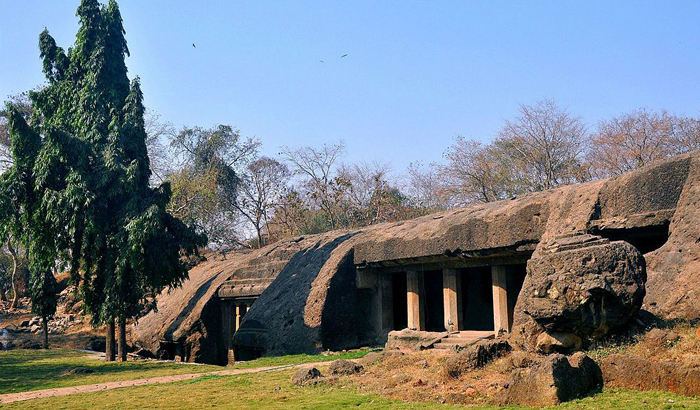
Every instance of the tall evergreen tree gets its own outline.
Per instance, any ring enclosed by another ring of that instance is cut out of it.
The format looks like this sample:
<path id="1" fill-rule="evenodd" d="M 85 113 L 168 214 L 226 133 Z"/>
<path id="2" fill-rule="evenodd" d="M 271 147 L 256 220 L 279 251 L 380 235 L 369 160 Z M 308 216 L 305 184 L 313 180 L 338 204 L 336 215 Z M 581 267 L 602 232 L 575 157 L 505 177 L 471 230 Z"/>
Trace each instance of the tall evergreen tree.
<path id="1" fill-rule="evenodd" d="M 30 95 L 34 111 L 31 126 L 15 111 L 10 125 L 15 163 L 3 180 L 6 187 L 19 185 L 25 188 L 21 201 L 25 215 L 20 225 L 27 231 L 22 240 L 29 246 L 32 271 L 36 276 L 36 295 L 49 301 L 50 286 L 48 275 L 60 260 L 59 268 L 70 267 L 72 280 L 80 285 L 80 292 L 94 324 L 107 324 L 113 331 L 115 319 L 119 326 L 119 360 L 126 360 L 125 324 L 141 311 L 145 301 L 167 287 L 179 285 L 187 276 L 187 269 L 180 257 L 194 253 L 207 241 L 165 210 L 171 196 L 170 186 L 166 183 L 156 188 L 149 187 L 150 167 L 147 154 L 143 99 L 138 78 L 129 82 L 125 61 L 128 51 L 119 8 L 114 0 L 103 6 L 96 0 L 82 0 L 77 12 L 80 22 L 75 46 L 66 53 L 45 30 L 40 36 L 40 52 L 48 86 Z"/>

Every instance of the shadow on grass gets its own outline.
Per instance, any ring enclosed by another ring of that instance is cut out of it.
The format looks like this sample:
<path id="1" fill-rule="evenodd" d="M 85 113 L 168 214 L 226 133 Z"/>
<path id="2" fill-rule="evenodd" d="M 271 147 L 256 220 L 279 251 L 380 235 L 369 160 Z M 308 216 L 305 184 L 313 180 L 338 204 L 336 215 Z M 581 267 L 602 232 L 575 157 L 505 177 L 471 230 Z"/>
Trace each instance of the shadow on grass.
<path id="1" fill-rule="evenodd" d="M 0 354 L 0 394 L 43 389 L 98 383 L 110 381 L 134 379 L 180 373 L 197 373 L 210 370 L 209 368 L 191 367 L 184 367 L 176 364 L 140 361 L 122 363 L 114 362 L 107 362 L 87 357 L 85 353 L 68 350 L 37 350 L 33 351 L 13 351 Z M 93 370 L 91 374 L 78 374 L 66 375 L 62 373 L 78 367 Z"/>

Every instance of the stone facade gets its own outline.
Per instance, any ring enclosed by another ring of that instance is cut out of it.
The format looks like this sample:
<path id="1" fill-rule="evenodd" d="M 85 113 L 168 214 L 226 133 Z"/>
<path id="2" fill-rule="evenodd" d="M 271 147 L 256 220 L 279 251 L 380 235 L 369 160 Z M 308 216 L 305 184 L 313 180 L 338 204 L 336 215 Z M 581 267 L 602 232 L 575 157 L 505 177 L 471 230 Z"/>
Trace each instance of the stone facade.
<path id="1" fill-rule="evenodd" d="M 160 295 L 158 309 L 141 318 L 135 330 L 137 343 L 161 356 L 201 362 L 224 363 L 231 357 L 244 358 L 384 344 L 390 331 L 408 328 L 423 332 L 475 332 L 510 333 L 515 343 L 533 349 L 549 340 L 552 347 L 570 340 L 573 346 L 623 328 L 641 307 L 663 318 L 700 318 L 700 214 L 700 153 L 675 157 L 620 177 L 530 194 L 522 197 L 447 211 L 405 221 L 285 240 L 255 251 L 213 258 L 193 268 L 183 287 Z M 235 315 L 236 304 L 246 307 L 246 315 Z"/>

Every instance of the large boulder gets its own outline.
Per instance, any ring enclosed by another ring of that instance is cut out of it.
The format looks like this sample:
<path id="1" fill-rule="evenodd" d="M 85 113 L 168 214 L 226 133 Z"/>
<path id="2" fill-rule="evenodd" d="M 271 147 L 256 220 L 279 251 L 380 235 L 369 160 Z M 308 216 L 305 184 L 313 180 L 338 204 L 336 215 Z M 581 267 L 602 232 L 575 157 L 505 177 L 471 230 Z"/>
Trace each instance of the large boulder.
<path id="1" fill-rule="evenodd" d="M 544 339 L 569 340 L 563 349 L 577 348 L 579 338 L 585 343 L 590 340 L 600 338 L 629 324 L 641 307 L 645 294 L 646 271 L 644 258 L 635 247 L 624 241 L 610 242 L 606 239 L 590 235 L 577 235 L 557 239 L 545 247 L 527 263 L 527 275 L 515 308 L 512 337 L 516 344 L 530 350 L 536 350 L 538 337 L 542 345 Z M 545 332 L 549 337 L 540 337 Z"/>
<path id="2" fill-rule="evenodd" d="M 555 354 L 548 356 L 538 364 L 531 367 L 514 370 L 510 380 L 500 394 L 499 404 L 506 405 L 516 404 L 537 407 L 554 405 L 583 396 L 602 386 L 602 378 L 600 369 L 595 361 L 580 352 L 568 358 L 559 354 Z"/>

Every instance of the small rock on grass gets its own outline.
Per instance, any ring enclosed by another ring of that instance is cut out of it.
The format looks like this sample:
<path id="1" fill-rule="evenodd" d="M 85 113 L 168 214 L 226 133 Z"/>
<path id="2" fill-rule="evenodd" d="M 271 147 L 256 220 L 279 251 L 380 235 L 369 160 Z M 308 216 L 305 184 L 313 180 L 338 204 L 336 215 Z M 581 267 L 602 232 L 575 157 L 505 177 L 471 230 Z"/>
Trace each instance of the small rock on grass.
<path id="1" fill-rule="evenodd" d="M 416 361 L 416 366 L 419 367 L 423 368 L 427 368 L 429 367 L 429 363 L 425 360 L 421 360 L 417 362 Z"/>
<path id="2" fill-rule="evenodd" d="M 332 362 L 329 366 L 328 370 L 331 375 L 351 375 L 356 374 L 362 371 L 363 367 L 360 365 L 348 360 L 339 359 Z"/>
<path id="3" fill-rule="evenodd" d="M 321 373 L 318 369 L 314 367 L 315 368 L 305 368 L 297 370 L 292 377 L 291 381 L 294 385 L 301 386 L 308 384 L 314 380 L 322 377 Z"/>

